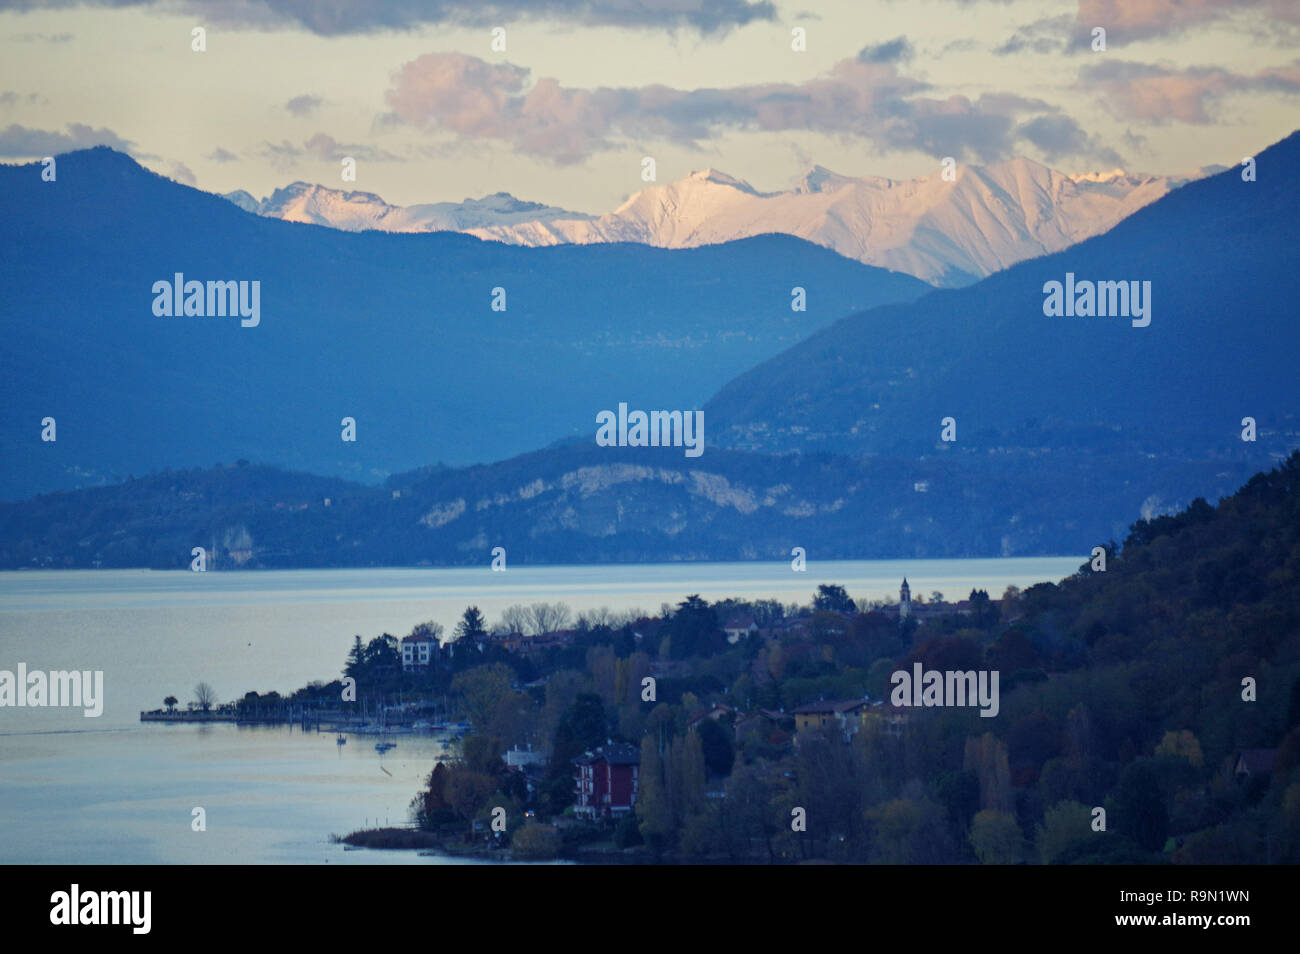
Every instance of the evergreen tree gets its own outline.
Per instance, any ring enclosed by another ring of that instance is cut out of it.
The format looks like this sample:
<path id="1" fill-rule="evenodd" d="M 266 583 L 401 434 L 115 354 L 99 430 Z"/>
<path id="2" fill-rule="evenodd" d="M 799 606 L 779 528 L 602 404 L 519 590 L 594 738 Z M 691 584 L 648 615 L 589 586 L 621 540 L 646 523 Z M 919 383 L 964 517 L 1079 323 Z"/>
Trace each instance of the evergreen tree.
<path id="1" fill-rule="evenodd" d="M 843 586 L 836 584 L 820 584 L 814 597 L 813 604 L 815 609 L 848 614 L 856 613 L 856 605 Z"/>
<path id="2" fill-rule="evenodd" d="M 1116 829 L 1148 851 L 1159 850 L 1165 842 L 1168 824 L 1168 817 L 1159 777 L 1149 759 L 1140 759 L 1128 765 L 1121 776 L 1115 796 L 1114 822 Z"/>
<path id="3" fill-rule="evenodd" d="M 549 811 L 558 814 L 574 802 L 575 788 L 573 760 L 584 752 L 603 744 L 607 737 L 607 723 L 604 705 L 600 697 L 592 693 L 579 693 L 561 717 L 554 734 L 551 757 L 542 785 L 543 797 Z"/>
<path id="4" fill-rule="evenodd" d="M 486 623 L 483 615 L 476 606 L 469 606 L 458 623 L 455 630 L 455 639 L 474 641 L 481 639 L 487 635 Z"/>
<path id="5" fill-rule="evenodd" d="M 1286 726 L 1287 730 L 1300 727 L 1300 677 L 1297 677 L 1293 683 L 1291 691 Z"/>
<path id="6" fill-rule="evenodd" d="M 359 680 L 363 674 L 365 655 L 361 637 L 356 635 L 351 649 L 348 654 L 343 671 L 344 675 Z"/>

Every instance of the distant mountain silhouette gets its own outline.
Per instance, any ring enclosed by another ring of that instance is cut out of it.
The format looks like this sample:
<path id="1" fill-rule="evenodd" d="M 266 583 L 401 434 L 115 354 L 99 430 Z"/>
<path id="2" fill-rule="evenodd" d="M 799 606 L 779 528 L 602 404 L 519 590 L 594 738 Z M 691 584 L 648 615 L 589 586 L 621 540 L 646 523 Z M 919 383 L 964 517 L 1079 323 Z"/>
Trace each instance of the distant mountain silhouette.
<path id="1" fill-rule="evenodd" d="M 947 454 L 1017 448 L 1045 453 L 1114 451 L 1250 459 L 1259 468 L 1300 443 L 1300 329 L 1295 312 L 1300 285 L 1300 195 L 1292 176 L 1300 160 L 1300 133 L 1295 133 L 1256 156 L 1256 181 L 1244 181 L 1239 167 L 1181 187 L 1122 221 L 1110 231 L 1058 253 L 1018 264 L 965 289 L 936 291 L 912 303 L 880 307 L 845 318 L 731 381 L 705 406 L 713 441 L 725 447 L 763 451 L 824 450 L 850 454 Z M 1044 316 L 1045 282 L 1065 282 L 1069 272 L 1079 281 L 1150 281 L 1152 310 L 1147 328 L 1122 318 Z M 1260 436 L 1256 445 L 1240 440 L 1243 417 L 1255 418 Z M 955 417 L 957 442 L 940 442 L 941 419 Z"/>
<path id="2" fill-rule="evenodd" d="M 55 567 L 188 567 L 195 545 L 208 549 L 208 569 L 417 565 L 489 565 L 493 546 L 506 546 L 509 565 L 765 559 L 788 571 L 792 547 L 804 547 L 809 559 L 985 557 L 1077 553 L 1082 564 L 1093 546 L 1122 538 L 1132 520 L 1165 511 L 1147 498 L 1158 490 L 1161 505 L 1230 493 L 1250 474 L 1248 468 L 1216 460 L 1043 456 L 1008 463 L 1002 456 L 853 459 L 821 454 L 776 456 L 712 450 L 690 460 L 677 449 L 599 447 L 589 443 L 551 448 L 488 465 L 459 468 L 425 468 L 392 477 L 381 487 L 251 465 L 163 472 L 116 485 L 49 494 L 17 503 L 0 503 L 0 569 Z M 1123 480 L 1108 479 L 1122 466 Z"/>
<path id="3" fill-rule="evenodd" d="M 865 266 L 791 236 L 764 236 L 708 248 L 672 251 L 625 244 L 539 249 L 511 247 L 459 234 L 348 233 L 254 216 L 225 200 L 152 174 L 121 153 L 102 147 L 58 156 L 56 182 L 42 182 L 39 164 L 0 166 L 4 347 L 0 354 L 0 499 L 161 470 L 251 459 L 365 482 L 439 460 L 457 464 L 504 458 L 568 436 L 591 437 L 597 412 L 625 401 L 637 408 L 696 409 L 724 382 L 845 314 L 878 304 L 913 299 L 930 288 L 914 278 Z M 260 281 L 260 325 L 244 328 L 237 318 L 156 317 L 152 287 L 177 273 L 192 281 Z M 807 312 L 791 311 L 791 288 L 806 288 Z M 357 442 L 340 440 L 342 418 L 356 418 Z M 41 442 L 41 420 L 56 420 L 57 442 Z M 505 289 L 507 310 L 492 311 L 493 288 Z"/>

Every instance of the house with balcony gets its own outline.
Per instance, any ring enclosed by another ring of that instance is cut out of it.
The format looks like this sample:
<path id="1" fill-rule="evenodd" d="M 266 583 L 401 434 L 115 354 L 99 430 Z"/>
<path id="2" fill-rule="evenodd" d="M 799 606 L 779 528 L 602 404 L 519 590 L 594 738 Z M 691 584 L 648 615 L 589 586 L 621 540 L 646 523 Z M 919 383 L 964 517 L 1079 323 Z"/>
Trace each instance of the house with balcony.
<path id="1" fill-rule="evenodd" d="M 573 759 L 577 772 L 577 796 L 574 808 L 577 816 L 593 819 L 622 816 L 632 811 L 639 791 L 639 772 L 640 752 L 637 746 L 626 744 L 607 744 Z"/>

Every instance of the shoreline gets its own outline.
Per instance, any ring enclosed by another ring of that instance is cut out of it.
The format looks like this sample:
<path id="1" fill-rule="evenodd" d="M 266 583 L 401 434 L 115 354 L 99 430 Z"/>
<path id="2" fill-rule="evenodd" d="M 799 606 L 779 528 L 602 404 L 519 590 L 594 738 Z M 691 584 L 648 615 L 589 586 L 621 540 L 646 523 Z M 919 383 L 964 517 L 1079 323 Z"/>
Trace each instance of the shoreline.
<path id="1" fill-rule="evenodd" d="M 489 861 L 505 864 L 544 863 L 553 862 L 593 865 L 650 865 L 670 863 L 668 859 L 656 860 L 651 852 L 639 849 L 602 849 L 582 848 L 572 852 L 559 851 L 553 858 L 516 858 L 510 848 L 494 848 L 487 844 L 466 844 L 435 832 L 419 829 L 387 826 L 378 828 L 359 829 L 343 836 L 331 836 L 331 841 L 346 846 L 347 850 L 414 851 L 423 856 L 463 860 Z"/>

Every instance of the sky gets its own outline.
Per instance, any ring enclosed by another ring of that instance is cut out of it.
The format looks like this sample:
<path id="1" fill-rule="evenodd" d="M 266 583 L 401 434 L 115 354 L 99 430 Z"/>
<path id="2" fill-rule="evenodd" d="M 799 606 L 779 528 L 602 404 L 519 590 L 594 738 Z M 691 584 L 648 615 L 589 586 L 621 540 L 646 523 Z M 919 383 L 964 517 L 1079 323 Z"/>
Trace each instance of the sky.
<path id="1" fill-rule="evenodd" d="M 375 193 L 398 205 L 465 199 L 500 192 L 581 212 L 604 213 L 644 187 L 642 158 L 653 157 L 660 184 L 711 166 L 767 192 L 792 187 L 815 163 L 843 175 L 909 178 L 935 173 L 944 157 L 984 164 L 1022 155 L 1069 173 L 1114 168 L 1170 175 L 1242 160 L 1300 127 L 1300 3 L 1295 0 L 792 0 L 218 0 L 0 0 L 0 162 L 27 161 L 101 143 L 121 149 L 155 171 L 210 192 L 244 189 L 260 198 L 296 179 Z M 343 157 L 356 159 L 356 182 L 341 179 Z M 194 28 L 204 30 L 204 51 L 194 50 Z M 1096 49 L 1095 29 L 1105 30 L 1105 49 Z"/>

